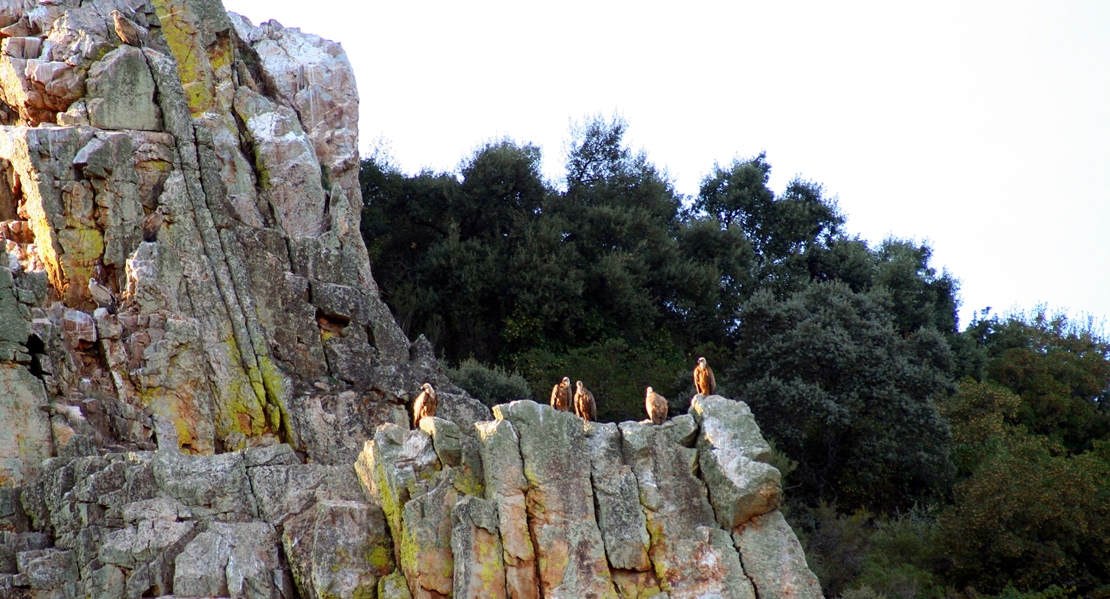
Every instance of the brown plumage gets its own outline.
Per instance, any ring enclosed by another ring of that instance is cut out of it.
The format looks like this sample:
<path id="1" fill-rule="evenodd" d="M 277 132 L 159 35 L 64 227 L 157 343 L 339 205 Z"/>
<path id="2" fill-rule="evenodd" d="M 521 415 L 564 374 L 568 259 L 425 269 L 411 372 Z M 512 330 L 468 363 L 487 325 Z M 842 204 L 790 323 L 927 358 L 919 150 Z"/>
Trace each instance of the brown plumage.
<path id="1" fill-rule="evenodd" d="M 93 300 L 97 303 L 98 307 L 103 307 L 108 309 L 109 313 L 116 313 L 117 302 L 115 297 L 111 290 L 97 282 L 95 278 L 90 278 L 88 284 L 88 289 Z"/>
<path id="2" fill-rule="evenodd" d="M 569 377 L 564 377 L 560 382 L 553 387 L 550 399 L 550 405 L 556 409 L 562 411 L 571 411 L 571 402 L 572 396 L 570 386 L 570 381 Z"/>
<path id="3" fill-rule="evenodd" d="M 594 396 L 584 385 L 581 381 L 576 381 L 576 389 L 573 400 L 574 404 L 574 410 L 576 415 L 586 421 L 596 421 L 596 404 Z"/>
<path id="4" fill-rule="evenodd" d="M 414 419 L 413 424 L 414 428 L 418 428 L 422 418 L 435 416 L 438 403 L 438 397 L 433 387 L 428 383 L 423 383 L 421 392 L 414 401 L 413 407 Z"/>
<path id="5" fill-rule="evenodd" d="M 145 44 L 149 34 L 148 30 L 126 17 L 116 9 L 110 13 L 113 18 L 115 31 L 120 39 L 125 43 L 132 46 L 141 47 Z"/>
<path id="6" fill-rule="evenodd" d="M 647 414 L 652 423 L 658 425 L 666 421 L 669 409 L 669 405 L 666 399 L 653 391 L 652 387 L 647 387 L 646 391 L 645 406 Z"/>
<path id="7" fill-rule="evenodd" d="M 715 394 L 717 388 L 714 375 L 705 358 L 700 356 L 697 365 L 693 372 L 693 377 L 696 390 L 698 394 L 708 395 Z"/>
<path id="8" fill-rule="evenodd" d="M 144 242 L 153 242 L 157 240 L 157 236 L 160 229 L 165 220 L 164 214 L 156 210 L 146 217 L 144 219 L 141 226 L 142 232 L 142 237 Z"/>

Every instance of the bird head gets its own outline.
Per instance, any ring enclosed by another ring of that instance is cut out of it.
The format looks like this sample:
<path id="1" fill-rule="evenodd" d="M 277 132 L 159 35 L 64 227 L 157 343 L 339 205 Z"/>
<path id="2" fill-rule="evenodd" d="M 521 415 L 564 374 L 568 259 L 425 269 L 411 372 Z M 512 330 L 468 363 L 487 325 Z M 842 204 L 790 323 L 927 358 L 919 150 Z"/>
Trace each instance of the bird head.
<path id="1" fill-rule="evenodd" d="M 647 395 L 651 395 L 653 392 L 653 388 L 649 386 L 649 387 L 646 388 L 646 393 Z"/>
<path id="2" fill-rule="evenodd" d="M 707 366 L 707 362 L 705 358 L 703 357 L 699 357 L 698 362 L 699 366 L 705 367 Z"/>
<path id="3" fill-rule="evenodd" d="M 111 10 L 110 15 L 114 18 L 118 18 L 123 15 L 117 10 Z"/>
<path id="4" fill-rule="evenodd" d="M 561 384 L 564 386 L 569 387 L 570 385 L 570 381 L 569 377 L 564 377 Z"/>
<path id="5" fill-rule="evenodd" d="M 421 388 L 426 393 L 431 396 L 436 396 L 436 392 L 430 383 L 424 383 Z"/>
<path id="6" fill-rule="evenodd" d="M 580 380 L 576 382 L 576 387 L 578 390 L 582 390 L 584 387 L 583 383 Z"/>

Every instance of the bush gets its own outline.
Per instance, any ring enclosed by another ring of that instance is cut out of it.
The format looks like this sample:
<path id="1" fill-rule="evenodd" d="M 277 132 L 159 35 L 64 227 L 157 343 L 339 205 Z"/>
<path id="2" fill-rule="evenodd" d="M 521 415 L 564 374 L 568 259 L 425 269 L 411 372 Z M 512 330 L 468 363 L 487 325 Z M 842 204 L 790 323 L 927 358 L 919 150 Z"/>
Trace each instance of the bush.
<path id="1" fill-rule="evenodd" d="M 471 395 L 489 406 L 524 398 L 531 398 L 533 394 L 526 380 L 515 372 L 509 372 L 498 366 L 485 366 L 473 358 L 468 358 L 460 363 L 457 368 L 447 369 L 447 374 L 452 381 Z"/>

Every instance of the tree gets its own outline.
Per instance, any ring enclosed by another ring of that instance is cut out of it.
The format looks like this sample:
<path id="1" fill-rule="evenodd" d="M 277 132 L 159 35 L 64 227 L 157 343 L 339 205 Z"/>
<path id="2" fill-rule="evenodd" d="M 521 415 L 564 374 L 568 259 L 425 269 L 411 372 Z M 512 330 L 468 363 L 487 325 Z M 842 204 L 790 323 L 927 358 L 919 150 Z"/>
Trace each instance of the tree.
<path id="1" fill-rule="evenodd" d="M 1023 399 L 1018 421 L 1032 432 L 1048 436 L 1073 453 L 1086 451 L 1095 440 L 1110 438 L 1110 343 L 1095 333 L 1092 323 L 1076 326 L 1063 314 L 1049 316 L 1042 307 L 1028 316 L 1016 315 L 1004 318 L 986 316 L 970 324 L 966 334 L 985 350 L 987 355 L 986 378 L 1007 387 Z"/>
<path id="2" fill-rule="evenodd" d="M 955 487 L 954 502 L 940 517 L 941 536 L 946 540 L 947 578 L 961 589 L 970 586 L 983 593 L 999 593 L 1011 585 L 1024 592 L 1038 591 L 1053 585 L 1076 588 L 1082 595 L 1105 596 L 1110 590 L 1110 512 L 1110 443 L 1096 440 L 1086 452 L 1073 456 L 1049 436 L 1037 434 L 1018 424 L 1024 401 L 1008 390 L 995 384 L 966 381 L 957 396 L 943 404 L 944 413 L 952 422 L 960 471 L 966 475 Z"/>
<path id="3" fill-rule="evenodd" d="M 812 283 L 783 300 L 766 290 L 759 291 L 740 309 L 738 359 L 730 374 L 739 385 L 741 398 L 750 404 L 761 427 L 799 467 L 794 476 L 799 501 L 813 505 L 822 498 L 848 510 L 865 508 L 884 513 L 943 496 L 952 476 L 949 429 L 934 405 L 954 392 L 951 355 L 943 337 L 932 328 L 923 328 L 904 336 L 896 331 L 891 315 L 892 299 L 882 288 L 856 294 L 844 283 Z"/>

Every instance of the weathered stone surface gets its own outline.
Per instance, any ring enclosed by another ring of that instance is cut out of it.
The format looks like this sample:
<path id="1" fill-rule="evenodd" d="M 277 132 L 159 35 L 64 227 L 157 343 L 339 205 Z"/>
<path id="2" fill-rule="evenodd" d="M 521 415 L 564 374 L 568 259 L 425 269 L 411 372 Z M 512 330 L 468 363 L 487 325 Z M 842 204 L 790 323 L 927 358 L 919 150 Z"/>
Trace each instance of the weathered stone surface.
<path id="1" fill-rule="evenodd" d="M 153 100 L 155 85 L 146 61 L 141 50 L 124 44 L 106 55 L 101 60 L 93 64 L 88 73 L 86 104 L 90 125 L 104 129 L 130 129 L 159 130 L 161 126 L 160 112 Z"/>
<path id="2" fill-rule="evenodd" d="M 125 591 L 125 577 L 121 569 L 112 565 L 106 565 L 93 572 L 85 581 L 85 592 L 87 596 L 99 599 L 123 599 Z"/>
<path id="3" fill-rule="evenodd" d="M 739 557 L 727 540 L 727 533 L 715 528 L 714 514 L 706 496 L 705 487 L 694 474 L 698 451 L 675 444 L 660 427 L 636 422 L 620 423 L 623 458 L 636 475 L 651 541 L 649 555 L 662 589 L 675 599 L 713 595 L 743 599 L 754 599 L 754 592 L 739 568 Z"/>
<path id="4" fill-rule="evenodd" d="M 617 425 L 609 423 L 587 423 L 586 428 L 586 438 L 588 443 L 594 494 L 598 510 L 598 523 L 605 543 L 606 553 L 610 566 L 614 569 L 644 571 L 652 568 L 647 553 L 650 541 L 642 508 L 639 499 L 639 492 L 635 475 L 630 468 L 623 463 L 620 435 Z"/>
<path id="5" fill-rule="evenodd" d="M 777 469 L 761 461 L 769 458 L 770 447 L 763 439 L 751 413 L 746 404 L 721 397 L 697 395 L 692 401 L 691 411 L 701 424 L 697 445 L 702 477 L 706 483 L 718 523 L 722 528 L 729 530 L 758 515 L 774 510 L 781 502 L 781 476 Z"/>
<path id="6" fill-rule="evenodd" d="M 819 599 L 823 597 L 819 581 L 809 568 L 800 543 L 780 512 L 776 510 L 764 515 L 755 517 L 734 531 L 733 540 L 742 557 L 744 571 L 754 584 L 759 597 L 763 599 Z"/>
<path id="7" fill-rule="evenodd" d="M 432 437 L 434 449 L 442 465 L 452 467 L 455 471 L 453 483 L 458 491 L 465 494 L 479 496 L 483 495 L 483 469 L 478 443 L 473 437 L 463 434 L 455 423 L 436 417 L 421 419 L 420 428 Z"/>
<path id="8" fill-rule="evenodd" d="M 193 456 L 170 452 L 159 452 L 153 462 L 153 473 L 160 489 L 192 510 L 196 514 L 216 516 L 233 519 L 255 517 L 257 510 L 250 488 L 250 480 L 247 474 L 245 460 L 241 452 L 230 453 L 213 456 Z"/>
<path id="9" fill-rule="evenodd" d="M 519 447 L 519 436 L 512 424 L 506 419 L 475 423 L 484 469 L 485 497 L 497 508 L 501 542 L 503 550 L 503 562 L 506 568 L 506 584 L 508 596 L 514 598 L 539 599 L 539 582 L 537 576 L 535 549 L 529 531 L 525 492 L 528 487 Z"/>
<path id="10" fill-rule="evenodd" d="M 26 575 L 30 588 L 42 590 L 63 588 L 66 584 L 76 580 L 77 574 L 72 552 L 64 550 L 52 549 L 44 549 L 17 553 L 17 566 L 20 574 Z"/>
<path id="11" fill-rule="evenodd" d="M 590 472 L 579 455 L 586 443 L 581 420 L 572 414 L 526 400 L 495 406 L 494 414 L 497 418 L 510 421 L 519 433 L 520 452 L 529 486 L 526 493 L 529 522 L 539 561 L 539 575 L 544 597 L 616 597 L 605 556 L 605 549 L 595 517 Z"/>
<path id="12" fill-rule="evenodd" d="M 733 400 L 716 395 L 696 395 L 691 402 L 690 413 L 695 418 L 700 429 L 700 438 L 714 448 L 730 448 L 741 453 L 750 459 L 765 462 L 770 459 L 771 448 L 762 435 L 750 409 L 745 402 Z"/>
<path id="13" fill-rule="evenodd" d="M 451 541 L 454 563 L 453 596 L 459 599 L 506 599 L 505 572 L 497 521 L 497 512 L 494 504 L 475 497 L 463 496 L 452 509 L 453 531 Z"/>
<path id="14" fill-rule="evenodd" d="M 446 595 L 451 593 L 454 577 L 454 562 L 451 543 L 453 528 L 451 512 L 461 496 L 451 483 L 454 473 L 450 468 L 445 468 L 430 479 L 431 488 L 425 493 L 412 497 L 402 508 L 401 519 L 402 525 L 399 531 L 393 531 L 400 555 L 400 564 L 415 599 L 436 597 L 435 593 Z"/>
<path id="15" fill-rule="evenodd" d="M 378 401 L 377 396 L 371 393 L 364 394 L 349 390 L 337 392 L 318 392 L 296 397 L 287 405 L 286 412 L 290 414 L 289 422 L 294 444 L 315 462 L 332 465 L 351 464 L 356 460 L 370 431 L 375 430 L 377 426 L 397 417 L 397 410 L 404 411 L 403 406 Z M 407 418 L 399 418 L 400 422 L 405 422 Z"/>
<path id="16" fill-rule="evenodd" d="M 143 520 L 132 526 L 108 533 L 104 539 L 98 553 L 99 560 L 103 563 L 116 565 L 129 569 L 136 569 L 171 551 L 174 555 L 170 556 L 171 560 L 185 545 L 195 526 L 192 522 L 179 522 L 160 520 Z"/>
<path id="17" fill-rule="evenodd" d="M 252 489 L 259 506 L 259 517 L 274 525 L 282 524 L 287 518 L 301 513 L 319 500 L 366 501 L 367 497 L 358 481 L 353 466 L 326 466 L 318 464 L 298 464 L 294 465 L 263 466 L 250 468 L 249 473 Z"/>
<path id="18" fill-rule="evenodd" d="M 23 366 L 0 363 L 0 422 L 5 423 L 0 428 L 0 486 L 18 486 L 39 472 L 41 462 L 52 454 L 52 440 L 50 424 L 46 413 L 41 409 L 47 405 L 47 397 L 41 381 L 35 377 Z M 0 279 L 6 271 L 0 268 Z"/>
<path id="19" fill-rule="evenodd" d="M 393 552 L 384 515 L 379 507 L 367 503 L 340 501 L 323 501 L 303 513 L 286 521 L 282 541 L 297 587 L 305 599 L 358 598 L 373 596 L 380 579 L 394 569 Z"/>
<path id="20" fill-rule="evenodd" d="M 184 596 L 224 596 L 228 595 L 227 582 L 225 570 L 231 554 L 231 547 L 223 537 L 218 534 L 210 532 L 201 532 L 193 539 L 176 558 L 173 584 L 174 592 Z"/>
<path id="21" fill-rule="evenodd" d="M 244 86 L 236 90 L 234 109 L 246 125 L 246 130 L 255 149 L 256 164 L 261 174 L 262 194 L 273 209 L 278 225 L 291 237 L 315 236 L 323 231 L 326 195 L 322 185 L 322 172 L 311 143 L 301 126 L 296 113 L 292 109 L 279 105 Z"/>
<path id="22" fill-rule="evenodd" d="M 685 447 L 690 447 L 694 445 L 699 431 L 699 424 L 690 414 L 683 414 L 668 420 L 660 426 L 671 441 Z"/>
<path id="23" fill-rule="evenodd" d="M 668 595 L 661 591 L 659 582 L 652 570 L 642 571 L 612 570 L 613 581 L 619 594 L 622 599 L 646 599 L 650 598 L 667 599 Z"/>
<path id="24" fill-rule="evenodd" d="M 395 571 L 379 580 L 377 591 L 378 593 L 378 599 L 413 599 L 403 574 L 399 571 Z"/>
<path id="25" fill-rule="evenodd" d="M 420 423 L 420 429 L 429 435 L 433 441 L 433 447 L 442 464 L 455 467 L 461 465 L 462 457 L 461 433 L 458 426 L 451 422 L 435 417 L 422 419 Z"/>

